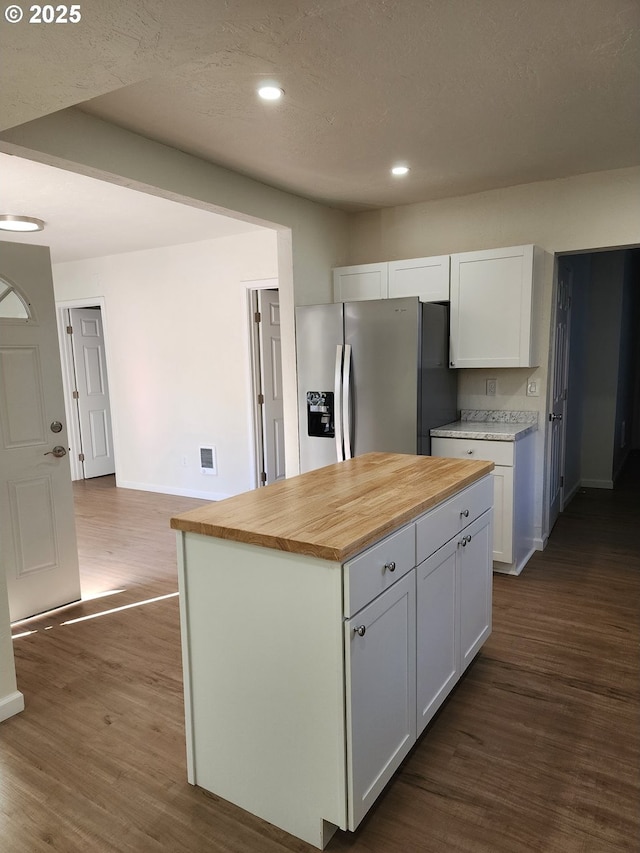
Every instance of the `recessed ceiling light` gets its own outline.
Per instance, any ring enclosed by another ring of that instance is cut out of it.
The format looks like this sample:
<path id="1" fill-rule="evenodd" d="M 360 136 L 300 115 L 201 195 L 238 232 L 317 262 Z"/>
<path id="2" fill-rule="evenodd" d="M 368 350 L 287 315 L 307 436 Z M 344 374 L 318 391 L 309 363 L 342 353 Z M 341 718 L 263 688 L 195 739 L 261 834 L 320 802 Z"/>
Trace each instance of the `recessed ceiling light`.
<path id="1" fill-rule="evenodd" d="M 406 175 L 409 171 L 409 167 L 405 165 L 397 165 L 391 168 L 391 172 L 393 175 L 400 176 Z"/>
<path id="2" fill-rule="evenodd" d="M 282 89 L 277 86 L 273 85 L 263 85 L 258 89 L 258 93 L 261 98 L 265 100 L 277 100 L 281 98 L 284 93 Z"/>
<path id="3" fill-rule="evenodd" d="M 45 224 L 42 220 L 30 217 L 18 215 L 5 214 L 0 216 L 0 230 L 15 232 L 31 232 L 43 230 Z"/>

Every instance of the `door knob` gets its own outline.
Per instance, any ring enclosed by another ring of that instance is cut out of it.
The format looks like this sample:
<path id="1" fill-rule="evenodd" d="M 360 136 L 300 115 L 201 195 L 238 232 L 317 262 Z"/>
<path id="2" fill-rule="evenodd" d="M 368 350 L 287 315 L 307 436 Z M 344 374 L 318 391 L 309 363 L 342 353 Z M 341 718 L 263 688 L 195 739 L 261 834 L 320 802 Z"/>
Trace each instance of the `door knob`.
<path id="1" fill-rule="evenodd" d="M 67 452 L 63 446 L 55 446 L 52 450 L 45 453 L 44 455 L 52 455 L 57 458 L 60 458 L 65 456 Z"/>
<path id="2" fill-rule="evenodd" d="M 550 413 L 549 418 L 550 421 L 554 421 L 556 420 L 561 421 L 562 419 L 562 414 Z"/>

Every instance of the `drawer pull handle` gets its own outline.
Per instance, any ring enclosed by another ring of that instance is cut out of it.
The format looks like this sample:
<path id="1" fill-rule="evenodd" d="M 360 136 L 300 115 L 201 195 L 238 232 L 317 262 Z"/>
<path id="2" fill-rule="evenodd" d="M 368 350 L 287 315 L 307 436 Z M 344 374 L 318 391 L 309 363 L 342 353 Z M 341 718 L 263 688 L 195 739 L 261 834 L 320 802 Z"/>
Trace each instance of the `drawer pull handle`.
<path id="1" fill-rule="evenodd" d="M 361 637 L 365 635 L 366 631 L 366 627 L 365 625 L 361 625 L 353 628 L 354 634 L 361 636 Z"/>
<path id="2" fill-rule="evenodd" d="M 461 511 L 460 515 L 462 516 L 460 517 L 468 518 L 469 516 L 469 511 L 470 510 L 466 509 L 462 511 Z"/>
<path id="3" fill-rule="evenodd" d="M 396 565 L 395 561 L 390 561 L 384 565 L 384 569 L 390 572 L 394 572 L 396 568 Z"/>
<path id="4" fill-rule="evenodd" d="M 464 547 L 471 541 L 471 536 L 469 535 L 465 535 L 460 542 L 463 548 Z"/>

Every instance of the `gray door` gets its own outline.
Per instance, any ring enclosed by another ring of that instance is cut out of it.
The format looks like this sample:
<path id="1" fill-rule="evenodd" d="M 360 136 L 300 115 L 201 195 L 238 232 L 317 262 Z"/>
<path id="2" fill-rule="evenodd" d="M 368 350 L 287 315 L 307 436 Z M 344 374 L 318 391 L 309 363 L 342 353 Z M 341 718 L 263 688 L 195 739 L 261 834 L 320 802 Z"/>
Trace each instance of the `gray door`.
<path id="1" fill-rule="evenodd" d="M 358 455 L 372 451 L 394 452 L 415 454 L 417 450 L 418 420 L 418 373 L 420 326 L 419 302 L 417 298 L 400 298 L 380 301 L 345 303 L 345 344 L 351 345 L 351 419 L 352 453 Z"/>
<path id="2" fill-rule="evenodd" d="M 329 398 L 337 407 L 336 390 L 336 351 L 343 343 L 343 305 L 339 303 L 307 306 L 296 309 L 296 331 L 300 449 L 300 468 L 303 473 L 338 461 L 335 432 L 328 429 L 325 435 L 310 435 L 309 414 L 309 399 L 315 395 L 334 395 Z"/>

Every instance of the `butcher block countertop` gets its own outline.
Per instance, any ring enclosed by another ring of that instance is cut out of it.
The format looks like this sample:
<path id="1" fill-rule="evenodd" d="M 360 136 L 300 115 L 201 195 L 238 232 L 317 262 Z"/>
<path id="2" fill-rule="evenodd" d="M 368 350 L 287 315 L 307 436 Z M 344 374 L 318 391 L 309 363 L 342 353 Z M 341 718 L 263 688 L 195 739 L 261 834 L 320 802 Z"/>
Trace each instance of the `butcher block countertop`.
<path id="1" fill-rule="evenodd" d="M 487 474 L 494 468 L 492 462 L 382 453 L 369 453 L 344 462 L 337 463 L 318 470 L 279 481 L 271 485 L 192 510 L 171 519 L 173 529 L 307 555 L 332 561 L 343 562 L 381 538 Z"/>

